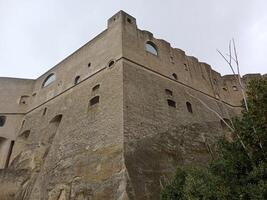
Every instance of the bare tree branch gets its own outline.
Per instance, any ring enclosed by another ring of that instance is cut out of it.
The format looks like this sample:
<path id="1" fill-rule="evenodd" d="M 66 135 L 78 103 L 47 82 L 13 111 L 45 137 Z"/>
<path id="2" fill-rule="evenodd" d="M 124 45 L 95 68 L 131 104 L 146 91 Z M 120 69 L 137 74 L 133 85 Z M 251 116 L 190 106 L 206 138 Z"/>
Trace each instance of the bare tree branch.
<path id="1" fill-rule="evenodd" d="M 217 51 L 223 58 L 228 64 L 229 65 L 236 80 L 238 83 L 238 78 L 232 65 L 221 52 L 217 49 Z"/>

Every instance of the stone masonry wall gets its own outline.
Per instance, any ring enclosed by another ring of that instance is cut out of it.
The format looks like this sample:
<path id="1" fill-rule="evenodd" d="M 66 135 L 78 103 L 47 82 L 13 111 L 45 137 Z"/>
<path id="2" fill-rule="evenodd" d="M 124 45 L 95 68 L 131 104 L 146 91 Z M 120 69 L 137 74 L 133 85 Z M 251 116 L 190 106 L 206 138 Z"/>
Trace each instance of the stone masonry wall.
<path id="1" fill-rule="evenodd" d="M 222 136 L 229 137 L 229 131 L 224 128 L 215 114 L 207 110 L 202 101 L 227 119 L 240 114 L 241 93 L 233 75 L 222 76 L 207 64 L 199 61 L 195 57 L 186 55 L 184 51 L 173 47 L 166 41 L 154 38 L 152 33 L 138 29 L 135 18 L 122 11 L 108 19 L 107 29 L 72 54 L 35 80 L 7 78 L 0 78 L 0 200 L 76 200 L 107 199 L 111 200 L 144 199 L 157 200 L 162 188 L 173 174 L 177 166 L 205 165 L 215 153 L 217 139 Z M 152 42 L 158 54 L 157 56 L 147 52 L 145 48 L 146 42 Z M 45 81 L 51 74 L 55 74 L 55 81 L 43 88 Z M 245 83 L 261 74 L 243 76 Z"/>
<path id="2" fill-rule="evenodd" d="M 211 112 L 202 104 L 195 97 L 200 99 L 225 118 L 229 119 L 239 113 L 239 110 L 197 91 L 184 86 L 173 80 L 159 75 L 138 65 L 129 62 L 125 62 L 123 71 L 124 101 L 124 148 L 125 164 L 129 175 L 128 192 L 131 199 L 149 199 L 154 200 L 159 199 L 159 195 L 162 188 L 167 182 L 173 174 L 178 166 L 206 165 L 215 153 L 215 144 L 219 137 L 223 137 L 224 130 L 222 128 L 220 120 L 215 114 Z M 167 100 L 172 100 L 176 103 L 176 107 L 169 106 Z M 192 113 L 187 110 L 186 102 L 190 103 L 192 107 Z M 166 94 L 165 89 L 171 90 L 172 94 Z"/>

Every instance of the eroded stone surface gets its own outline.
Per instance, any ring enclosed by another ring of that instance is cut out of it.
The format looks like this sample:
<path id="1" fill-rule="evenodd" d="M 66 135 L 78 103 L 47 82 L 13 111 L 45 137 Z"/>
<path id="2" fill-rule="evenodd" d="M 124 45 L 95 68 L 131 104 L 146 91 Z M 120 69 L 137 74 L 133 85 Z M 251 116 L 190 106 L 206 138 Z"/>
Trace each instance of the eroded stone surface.
<path id="1" fill-rule="evenodd" d="M 0 78 L 0 115 L 7 119 L 4 125 L 0 127 L 0 200 L 113 200 L 144 199 L 157 200 L 161 189 L 166 185 L 178 166 L 205 165 L 216 152 L 215 144 L 218 138 L 225 135 L 230 141 L 229 130 L 223 126 L 217 116 L 206 108 L 201 101 L 226 119 L 238 115 L 241 96 L 240 88 L 235 82 L 234 75 L 222 76 L 207 64 L 200 62 L 194 57 L 188 56 L 180 49 L 172 48 L 168 42 L 154 38 L 152 33 L 138 29 L 135 18 L 121 11 L 108 19 L 108 28 L 77 51 L 40 77 L 35 80 Z M 152 44 L 154 55 L 144 47 L 147 43 Z M 248 75 L 243 78 L 244 82 L 261 75 Z M 45 83 L 51 75 L 56 79 L 49 84 Z"/>

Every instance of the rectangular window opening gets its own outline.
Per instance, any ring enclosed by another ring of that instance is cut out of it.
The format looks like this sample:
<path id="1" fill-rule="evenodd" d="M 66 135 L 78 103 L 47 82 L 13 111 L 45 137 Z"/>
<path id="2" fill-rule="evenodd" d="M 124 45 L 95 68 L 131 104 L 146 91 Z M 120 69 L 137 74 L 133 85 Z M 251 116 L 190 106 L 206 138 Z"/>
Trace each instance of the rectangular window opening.
<path id="1" fill-rule="evenodd" d="M 176 102 L 172 100 L 168 99 L 167 98 L 167 102 L 170 107 L 172 107 L 176 108 Z"/>

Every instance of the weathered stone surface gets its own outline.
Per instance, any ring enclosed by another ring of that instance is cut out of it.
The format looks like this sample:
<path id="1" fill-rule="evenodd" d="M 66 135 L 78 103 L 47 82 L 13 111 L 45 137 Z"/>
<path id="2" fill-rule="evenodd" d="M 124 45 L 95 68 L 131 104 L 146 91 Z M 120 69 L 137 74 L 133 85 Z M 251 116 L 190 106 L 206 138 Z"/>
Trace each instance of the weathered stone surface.
<path id="1" fill-rule="evenodd" d="M 92 40 L 44 74 L 35 80 L 0 78 L 0 117 L 4 116 L 7 120 L 0 128 L 0 200 L 98 200 L 159 199 L 160 190 L 166 185 L 178 166 L 205 165 L 216 152 L 215 142 L 218 138 L 225 135 L 230 139 L 229 131 L 225 128 L 215 114 L 207 110 L 202 101 L 226 119 L 238 115 L 241 96 L 240 89 L 232 76 L 223 76 L 211 69 L 208 64 L 199 62 L 195 57 L 188 56 L 181 50 L 171 47 L 169 43 L 161 39 L 154 38 L 152 33 L 138 29 L 135 18 L 121 11 L 108 19 L 108 28 Z M 157 55 L 149 53 L 145 48 L 148 40 Z M 44 87 L 46 80 L 52 76 L 56 78 L 53 82 Z M 246 76 L 245 81 L 256 76 Z"/>

